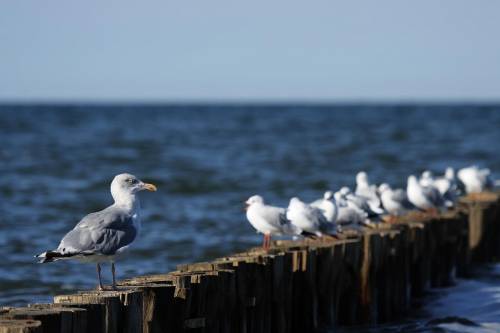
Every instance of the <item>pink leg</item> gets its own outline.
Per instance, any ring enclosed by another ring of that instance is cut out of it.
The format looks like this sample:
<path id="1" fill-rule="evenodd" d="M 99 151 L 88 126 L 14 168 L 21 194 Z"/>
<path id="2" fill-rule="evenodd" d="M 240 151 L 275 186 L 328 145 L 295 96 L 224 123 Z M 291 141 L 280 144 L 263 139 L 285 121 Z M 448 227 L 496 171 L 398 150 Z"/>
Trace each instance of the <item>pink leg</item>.
<path id="1" fill-rule="evenodd" d="M 270 243 L 270 236 L 269 234 L 265 234 L 264 236 L 263 247 L 265 250 L 269 249 Z"/>

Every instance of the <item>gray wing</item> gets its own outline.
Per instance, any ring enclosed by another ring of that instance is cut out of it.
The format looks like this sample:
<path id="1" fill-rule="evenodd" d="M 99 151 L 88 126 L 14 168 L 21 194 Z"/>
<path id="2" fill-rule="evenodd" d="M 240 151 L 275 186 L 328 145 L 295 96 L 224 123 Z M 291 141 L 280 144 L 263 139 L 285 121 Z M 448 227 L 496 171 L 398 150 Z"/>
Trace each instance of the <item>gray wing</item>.
<path id="1" fill-rule="evenodd" d="M 113 255 L 121 248 L 130 244 L 136 237 L 137 231 L 133 224 L 133 220 L 132 216 L 115 207 L 111 206 L 102 211 L 90 214 L 84 217 L 75 227 L 75 228 L 65 235 L 58 248 L 61 253 L 74 254 L 92 254 Z"/>
<path id="2" fill-rule="evenodd" d="M 434 187 L 430 186 L 431 187 L 422 187 L 424 188 L 424 192 L 425 194 L 432 203 L 433 204 L 437 207 L 440 207 L 444 205 L 444 201 L 443 198 L 438 190 Z"/>
<path id="3" fill-rule="evenodd" d="M 291 235 L 298 234 L 299 232 L 298 228 L 292 224 L 290 220 L 287 219 L 286 214 L 286 209 L 284 208 L 272 206 L 265 206 L 262 210 L 262 218 L 272 225 L 281 233 L 287 235 Z"/>
<path id="4" fill-rule="evenodd" d="M 320 208 L 309 206 L 307 212 L 307 217 L 313 221 L 320 231 L 325 233 L 334 232 L 335 224 L 328 221 Z"/>
<path id="5" fill-rule="evenodd" d="M 284 208 L 272 206 L 264 206 L 261 211 L 261 215 L 263 219 L 267 221 L 269 223 L 277 227 L 279 227 L 284 224 L 287 223 L 286 215 L 286 211 Z"/>

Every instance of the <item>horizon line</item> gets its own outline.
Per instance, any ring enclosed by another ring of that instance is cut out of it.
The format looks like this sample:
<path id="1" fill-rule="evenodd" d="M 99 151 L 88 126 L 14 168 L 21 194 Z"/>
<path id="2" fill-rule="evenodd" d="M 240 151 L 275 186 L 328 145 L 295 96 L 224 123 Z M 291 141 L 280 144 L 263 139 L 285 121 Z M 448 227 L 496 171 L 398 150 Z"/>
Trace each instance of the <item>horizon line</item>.
<path id="1" fill-rule="evenodd" d="M 179 106 L 183 105 L 202 106 L 208 106 L 212 105 L 223 106 L 258 105 L 269 106 L 287 106 L 291 105 L 318 106 L 333 106 L 337 105 L 341 106 L 386 105 L 482 105 L 500 105 L 500 98 L 469 98 L 459 99 L 437 98 L 422 99 L 418 98 L 403 98 L 399 99 L 383 98 L 347 98 L 343 99 L 327 98 L 322 99 L 320 98 L 313 99 L 305 98 L 290 99 L 278 98 L 248 99 L 237 98 L 191 99 L 79 99 L 69 99 L 30 99 L 26 100 L 18 99 L 10 99 L 0 100 L 0 107 L 11 106 L 117 106 Z"/>

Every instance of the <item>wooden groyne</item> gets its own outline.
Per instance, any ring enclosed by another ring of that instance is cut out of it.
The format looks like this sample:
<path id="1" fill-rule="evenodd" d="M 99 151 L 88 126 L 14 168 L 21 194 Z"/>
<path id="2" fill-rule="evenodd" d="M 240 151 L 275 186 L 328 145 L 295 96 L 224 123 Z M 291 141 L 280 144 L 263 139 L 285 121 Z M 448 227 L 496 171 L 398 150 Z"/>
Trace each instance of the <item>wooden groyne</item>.
<path id="1" fill-rule="evenodd" d="M 468 277 L 475 263 L 488 262 L 500 259 L 500 195 L 496 193 L 482 193 L 462 198 L 457 209 L 435 217 L 416 214 L 406 216 L 391 224 L 382 224 L 376 229 L 353 231 L 347 239 L 323 241 L 278 241 L 267 253 L 258 248 L 212 261 L 178 266 L 176 271 L 166 274 L 139 277 L 121 281 L 119 291 L 84 291 L 76 294 L 55 296 L 53 304 L 36 304 L 21 308 L 0 308 L 0 333 L 29 332 L 71 333 L 130 332 L 274 332 L 310 332 L 321 328 L 345 325 L 383 322 L 401 317 L 409 310 L 413 298 L 420 296 L 427 288 L 449 286 L 455 276 Z"/>

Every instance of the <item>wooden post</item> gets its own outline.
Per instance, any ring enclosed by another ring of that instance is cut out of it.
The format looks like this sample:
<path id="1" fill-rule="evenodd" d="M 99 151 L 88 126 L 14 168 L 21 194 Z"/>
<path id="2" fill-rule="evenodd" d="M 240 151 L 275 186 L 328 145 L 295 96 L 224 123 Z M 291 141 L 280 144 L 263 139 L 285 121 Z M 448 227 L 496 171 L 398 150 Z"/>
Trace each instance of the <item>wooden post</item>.
<path id="1" fill-rule="evenodd" d="M 83 292 L 79 294 L 54 296 L 54 303 L 59 304 L 83 305 L 92 304 L 102 304 L 104 308 L 104 317 L 101 322 L 102 327 L 95 327 L 96 330 L 107 333 L 128 332 L 140 332 L 143 326 L 142 322 L 143 314 L 142 293 L 135 290 L 125 290 L 121 291 L 93 291 Z"/>
<path id="2" fill-rule="evenodd" d="M 41 321 L 37 320 L 29 320 L 31 319 L 24 320 L 4 319 L 0 319 L 0 333 L 43 333 L 42 325 Z"/>

